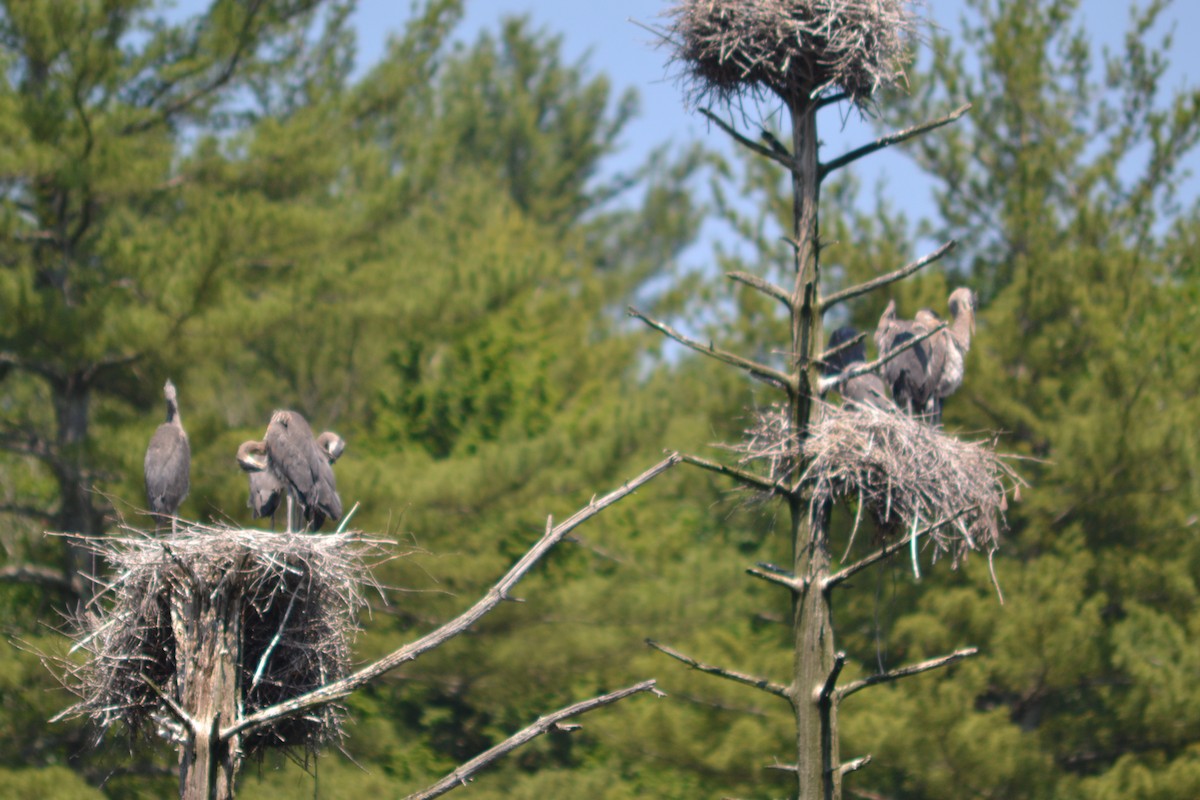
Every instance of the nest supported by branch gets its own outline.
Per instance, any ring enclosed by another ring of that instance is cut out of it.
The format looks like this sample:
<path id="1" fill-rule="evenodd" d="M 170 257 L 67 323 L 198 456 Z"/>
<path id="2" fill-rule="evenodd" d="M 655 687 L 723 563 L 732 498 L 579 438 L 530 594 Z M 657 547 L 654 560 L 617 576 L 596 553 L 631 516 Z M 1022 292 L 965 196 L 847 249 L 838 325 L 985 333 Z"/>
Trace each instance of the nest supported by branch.
<path id="1" fill-rule="evenodd" d="M 103 730 L 120 721 L 135 733 L 157 730 L 158 734 L 172 739 L 178 733 L 160 692 L 178 701 L 177 641 L 172 622 L 173 605 L 178 610 L 182 591 L 225 591 L 238 598 L 241 637 L 240 708 L 250 714 L 346 676 L 351 661 L 350 642 L 358 630 L 357 614 L 365 605 L 364 587 L 377 588 L 366 560 L 380 554 L 382 544 L 351 533 L 316 535 L 193 525 L 171 535 L 153 537 L 130 529 L 127 535 L 83 540 L 109 563 L 117 577 L 75 621 L 77 646 L 90 655 L 83 664 L 70 664 L 66 684 L 80 699 L 59 716 L 88 716 Z M 241 742 L 247 755 L 273 747 L 314 749 L 343 735 L 344 709 L 331 704 L 299 717 L 283 719 Z"/>
<path id="2" fill-rule="evenodd" d="M 828 91 L 840 91 L 863 109 L 878 89 L 901 82 L 917 33 L 919 0 L 681 0 L 664 13 L 669 21 L 662 34 L 665 42 L 674 49 L 672 61 L 681 62 L 690 100 L 697 104 L 710 97 L 722 102 L 766 88 L 787 102 L 816 97 Z"/>
<path id="3" fill-rule="evenodd" d="M 760 412 L 743 442 L 736 447 L 745 462 L 765 463 L 772 481 L 795 478 L 794 473 L 803 465 L 802 482 L 812 488 L 810 514 L 823 514 L 834 500 L 855 499 L 860 510 L 870 512 L 884 537 L 897 537 L 940 523 L 926 538 L 934 543 L 934 558 L 947 553 L 956 566 L 971 549 L 990 554 L 997 548 L 1005 520 L 1007 490 L 1023 485 L 1023 481 L 996 453 L 992 442 L 963 442 L 918 419 L 866 405 L 826 406 L 802 441 L 789 426 L 786 410 L 776 405 Z"/>

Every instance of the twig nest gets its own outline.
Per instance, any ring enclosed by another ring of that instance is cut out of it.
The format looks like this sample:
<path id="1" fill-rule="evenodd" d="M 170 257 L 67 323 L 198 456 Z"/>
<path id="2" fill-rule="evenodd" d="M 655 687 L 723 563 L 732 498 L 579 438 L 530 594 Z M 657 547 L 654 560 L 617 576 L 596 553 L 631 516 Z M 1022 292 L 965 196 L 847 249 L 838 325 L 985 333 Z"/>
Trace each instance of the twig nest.
<path id="1" fill-rule="evenodd" d="M 853 404 L 841 406 L 823 405 L 818 419 L 801 438 L 792 427 L 786 409 L 777 405 L 757 411 L 741 442 L 731 448 L 741 454 L 740 463 L 764 466 L 771 482 L 794 482 L 797 478 L 811 488 L 810 513 L 820 515 L 835 501 L 847 498 L 872 515 L 882 536 L 897 537 L 943 522 L 926 537 L 935 543 L 934 557 L 947 552 L 956 564 L 971 550 L 995 551 L 1005 520 L 1007 490 L 1024 484 L 1022 480 L 994 451 L 994 442 L 963 442 L 916 418 L 866 405 Z"/>
<path id="2" fill-rule="evenodd" d="M 1024 483 L 994 450 L 994 442 L 961 441 L 918 419 L 864 405 L 848 407 L 826 406 L 820 420 L 811 427 L 803 445 L 803 456 L 808 465 L 802 479 L 812 486 L 811 512 L 815 514 L 839 498 L 853 498 L 872 513 L 884 535 L 900 535 L 940 523 L 927 537 L 934 543 L 934 557 L 947 552 L 955 565 L 972 549 L 990 554 L 997 548 L 1005 520 L 1007 490 Z"/>
<path id="3" fill-rule="evenodd" d="M 380 544 L 351 533 L 325 535 L 283 533 L 194 525 L 168 536 L 151 536 L 130 530 L 127 535 L 84 540 L 113 567 L 116 578 L 76 621 L 76 649 L 87 652 L 86 662 L 69 667 L 68 684 L 80 699 L 60 716 L 89 716 L 103 731 L 119 721 L 135 733 L 156 730 L 163 738 L 172 738 L 172 719 L 161 694 L 180 700 L 176 614 L 184 613 L 188 597 L 224 592 L 235 606 L 240 634 L 240 707 L 246 715 L 297 696 L 348 674 L 351 638 L 357 631 L 357 613 L 365 604 L 363 586 L 375 586 L 365 559 L 381 552 Z M 311 750 L 342 735 L 343 710 L 332 705 L 279 721 L 241 743 L 247 755 L 271 747 L 303 747 Z"/>
<path id="4" fill-rule="evenodd" d="M 919 0 L 684 0 L 669 8 L 664 39 L 674 50 L 673 60 L 684 64 L 684 79 L 691 87 L 690 96 L 695 103 L 711 97 L 724 101 L 748 92 L 767 89 L 790 103 L 832 90 L 845 92 L 851 101 L 863 107 L 879 89 L 902 81 L 917 29 Z"/>

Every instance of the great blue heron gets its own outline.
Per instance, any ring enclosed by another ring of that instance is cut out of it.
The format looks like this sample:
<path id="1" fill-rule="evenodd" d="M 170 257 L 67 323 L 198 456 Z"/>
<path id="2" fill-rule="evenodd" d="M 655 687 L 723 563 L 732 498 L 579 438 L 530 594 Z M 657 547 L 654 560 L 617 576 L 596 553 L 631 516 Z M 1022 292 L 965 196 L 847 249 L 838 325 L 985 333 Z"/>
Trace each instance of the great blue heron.
<path id="1" fill-rule="evenodd" d="M 959 287 L 951 293 L 948 303 L 952 322 L 946 328 L 929 338 L 930 356 L 929 373 L 931 384 L 931 412 L 935 422 L 940 422 L 944 400 L 955 392 L 961 386 L 965 372 L 965 356 L 969 349 L 975 326 L 974 312 L 975 306 L 974 294 L 969 288 Z M 941 324 L 941 319 L 931 311 L 924 309 L 917 313 L 915 321 L 927 330 Z"/>
<path id="2" fill-rule="evenodd" d="M 882 410 L 895 410 L 895 405 L 889 397 L 884 382 L 875 373 L 868 373 L 845 380 L 837 390 L 852 405 L 869 405 Z M 825 374 L 829 376 L 835 376 L 844 371 L 860 366 L 866 362 L 865 347 L 861 341 L 840 350 L 826 361 Z M 839 347 L 856 338 L 860 334 L 854 327 L 844 326 L 831 333 L 827 349 L 832 350 Z"/>
<path id="3" fill-rule="evenodd" d="M 911 415 L 929 414 L 933 388 L 929 373 L 931 357 L 931 349 L 927 338 L 882 365 L 883 379 L 891 387 L 893 399 L 899 407 Z M 897 317 L 895 299 L 889 303 L 879 321 L 874 337 L 880 356 L 885 356 L 926 332 L 930 329 L 913 320 L 904 320 Z"/>
<path id="4" fill-rule="evenodd" d="M 336 521 L 341 516 L 342 507 L 331 464 L 344 447 L 339 436 L 336 441 L 319 446 L 308 423 L 299 413 L 292 411 L 277 411 L 271 418 L 264 441 L 270 468 L 280 480 L 288 492 L 289 502 L 295 501 L 309 530 L 318 531 L 327 517 Z M 291 512 L 289 513 L 289 532 L 292 528 Z"/>
<path id="5" fill-rule="evenodd" d="M 330 464 L 335 463 L 345 450 L 346 444 L 344 440 L 336 433 L 329 431 L 325 431 L 317 437 L 317 444 L 320 449 L 324 451 Z"/>
<path id="6" fill-rule="evenodd" d="M 269 516 L 274 530 L 275 516 L 281 499 L 285 492 L 285 485 L 271 468 L 265 441 L 251 441 L 242 442 L 237 453 L 238 464 L 248 474 L 249 492 L 248 506 L 252 511 L 253 518 L 258 519 Z M 337 433 L 326 431 L 316 438 L 317 447 L 329 464 L 333 464 L 345 450 L 346 443 Z M 320 523 L 316 523 L 314 530 L 323 523 L 323 517 Z M 333 492 L 336 497 L 336 487 Z"/>
<path id="7" fill-rule="evenodd" d="M 149 443 L 144 460 L 144 476 L 148 506 L 156 521 L 156 528 L 164 527 L 169 517 L 172 531 L 176 530 L 178 509 L 188 493 L 190 478 L 190 449 L 187 435 L 182 425 L 178 407 L 176 388 L 169 379 L 165 382 L 163 391 L 166 402 L 166 421 L 158 426 Z"/>
<path id="8" fill-rule="evenodd" d="M 249 493 L 248 507 L 252 510 L 252 517 L 256 519 L 270 517 L 273 531 L 275 523 L 275 516 L 281 498 L 285 490 L 283 484 L 273 471 L 269 469 L 269 464 L 265 443 L 261 441 L 247 441 L 240 446 L 237 453 L 237 460 L 242 469 L 248 473 Z"/>

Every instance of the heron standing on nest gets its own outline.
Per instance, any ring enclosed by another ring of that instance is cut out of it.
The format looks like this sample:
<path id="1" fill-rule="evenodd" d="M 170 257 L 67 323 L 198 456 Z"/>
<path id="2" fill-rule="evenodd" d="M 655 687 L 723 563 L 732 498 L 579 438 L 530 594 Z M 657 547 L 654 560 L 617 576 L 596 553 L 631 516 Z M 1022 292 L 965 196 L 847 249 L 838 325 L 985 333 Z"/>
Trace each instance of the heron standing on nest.
<path id="1" fill-rule="evenodd" d="M 955 392 L 961 386 L 965 373 L 965 357 L 970 348 L 971 341 L 975 328 L 975 295 L 969 288 L 959 287 L 952 292 L 948 301 L 951 321 L 947 328 L 937 333 L 928 340 L 930 347 L 929 371 L 931 387 L 930 414 L 936 424 L 941 422 L 944 400 Z M 915 321 L 927 330 L 937 327 L 943 321 L 926 308 L 917 313 Z"/>
<path id="2" fill-rule="evenodd" d="M 177 529 L 177 511 L 188 493 L 190 481 L 190 448 L 187 435 L 182 425 L 178 407 L 176 388 L 168 378 L 163 389 L 167 409 L 166 421 L 158 426 L 149 443 L 144 460 L 144 477 L 149 511 L 154 515 L 157 529 L 164 528 L 169 517 L 172 533 Z"/>

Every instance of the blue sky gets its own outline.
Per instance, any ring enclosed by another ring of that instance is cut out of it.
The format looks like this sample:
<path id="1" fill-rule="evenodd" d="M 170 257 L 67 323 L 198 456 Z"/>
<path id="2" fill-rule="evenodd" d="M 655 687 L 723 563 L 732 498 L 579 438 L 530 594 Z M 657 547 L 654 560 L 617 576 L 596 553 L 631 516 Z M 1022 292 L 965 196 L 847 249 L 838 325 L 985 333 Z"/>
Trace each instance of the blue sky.
<path id="1" fill-rule="evenodd" d="M 536 26 L 562 35 L 569 61 L 587 55 L 590 68 L 608 75 L 618 90 L 633 86 L 642 98 L 641 114 L 628 128 L 619 152 L 608 165 L 615 171 L 638 162 L 651 148 L 668 140 L 680 144 L 697 138 L 727 150 L 728 144 L 722 131 L 711 129 L 701 117 L 685 108 L 681 93 L 665 67 L 667 53 L 654 47 L 654 36 L 630 20 L 652 25 L 669 3 L 658 0 L 467 0 L 467 14 L 458 36 L 471 40 L 483 29 L 495 29 L 501 17 L 516 14 L 528 15 Z M 861 162 L 856 168 L 869 189 L 880 177 L 887 181 L 886 195 L 908 208 L 913 218 L 932 212 L 925 180 L 900 152 L 885 151 Z M 1171 54 L 1172 67 L 1166 85 L 1168 89 L 1195 85 L 1200 79 L 1200 48 L 1186 46 L 1186 33 L 1200 29 L 1200 0 L 1177 0 L 1164 14 L 1165 23 L 1177 26 L 1177 44 Z M 401 0 L 361 0 L 354 22 L 359 34 L 360 64 L 365 65 L 378 58 L 389 33 L 400 30 L 407 15 L 408 3 Z M 1094 43 L 1119 46 L 1126 27 L 1129 4 L 1123 0 L 1081 0 L 1081 11 Z M 827 158 L 877 135 L 852 113 L 843 128 L 827 122 L 822 125 L 823 155 Z M 953 34 L 966 7 L 962 0 L 927 0 L 926 16 L 943 29 Z M 1191 196 L 1200 195 L 1200 179 L 1193 178 Z M 1200 173 L 1200 156 L 1191 161 Z"/>

